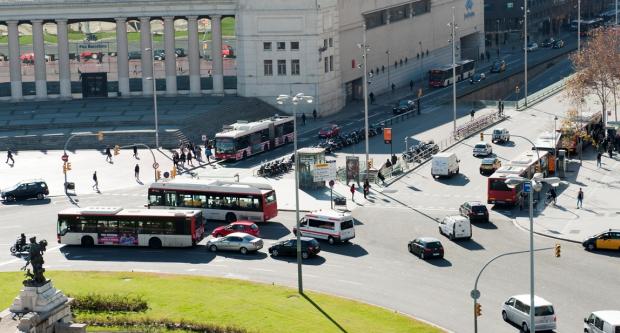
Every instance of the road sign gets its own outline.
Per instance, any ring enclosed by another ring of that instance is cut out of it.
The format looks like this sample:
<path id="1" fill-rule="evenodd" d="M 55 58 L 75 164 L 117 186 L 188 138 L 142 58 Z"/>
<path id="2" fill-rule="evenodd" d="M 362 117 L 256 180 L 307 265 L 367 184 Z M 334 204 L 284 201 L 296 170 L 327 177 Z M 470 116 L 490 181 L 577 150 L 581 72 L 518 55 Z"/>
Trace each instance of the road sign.
<path id="1" fill-rule="evenodd" d="M 67 162 L 68 160 L 68 156 L 67 154 L 63 154 L 61 158 L 63 162 Z"/>
<path id="2" fill-rule="evenodd" d="M 474 299 L 479 299 L 480 297 L 480 291 L 476 289 L 472 289 L 474 290 L 471 290 L 470 296 Z"/>
<path id="3" fill-rule="evenodd" d="M 313 180 L 315 182 L 327 181 L 332 180 L 336 178 L 336 165 L 335 161 L 327 161 L 327 163 L 320 163 L 314 164 L 314 169 L 312 170 Z"/>
<path id="4" fill-rule="evenodd" d="M 532 189 L 531 187 L 531 183 L 527 182 L 526 182 L 524 183 L 523 184 L 523 189 L 525 193 L 530 193 Z"/>
<path id="5" fill-rule="evenodd" d="M 335 184 L 334 180 L 330 180 L 329 183 L 330 188 L 334 188 L 333 187 Z"/>
<path id="6" fill-rule="evenodd" d="M 201 141 L 203 141 L 203 142 L 207 140 L 207 135 L 203 134 L 202 136 L 201 134 Z"/>
<path id="7" fill-rule="evenodd" d="M 156 162 L 154 162 L 152 166 L 154 170 L 155 169 L 158 169 L 159 168 L 159 164 Z"/>

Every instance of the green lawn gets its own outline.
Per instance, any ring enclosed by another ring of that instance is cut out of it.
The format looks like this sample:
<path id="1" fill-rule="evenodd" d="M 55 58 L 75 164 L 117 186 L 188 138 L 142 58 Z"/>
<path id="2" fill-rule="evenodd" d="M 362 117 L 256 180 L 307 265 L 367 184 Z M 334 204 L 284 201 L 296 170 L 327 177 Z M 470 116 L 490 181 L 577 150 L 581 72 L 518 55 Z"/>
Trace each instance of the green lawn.
<path id="1" fill-rule="evenodd" d="M 225 37 L 235 36 L 235 19 L 228 17 L 222 20 L 222 35 Z M 71 42 L 82 41 L 85 39 L 85 35 L 81 32 L 69 31 L 69 39 Z M 116 33 L 112 31 L 110 32 L 101 32 L 95 33 L 98 40 L 105 39 L 115 39 Z M 32 45 L 32 35 L 23 35 L 19 37 L 20 45 Z M 140 41 L 140 32 L 128 32 L 128 40 L 131 42 Z M 44 40 L 48 43 L 57 43 L 57 36 L 45 33 L 44 36 Z M 187 31 L 176 31 L 175 34 L 176 38 L 186 37 L 188 33 Z M 8 36 L 0 36 L 0 44 L 8 44 Z M 163 35 L 154 35 L 154 41 L 163 41 Z M 207 35 L 207 39 L 211 40 L 211 34 L 210 31 Z M 201 33 L 199 37 L 203 39 L 203 33 Z"/>
<path id="2" fill-rule="evenodd" d="M 97 272 L 49 272 L 45 275 L 54 281 L 54 285 L 65 293 L 77 295 L 95 292 L 101 294 L 123 294 L 127 293 L 142 296 L 148 303 L 150 309 L 142 313 L 127 313 L 123 315 L 135 318 L 165 318 L 198 322 L 209 322 L 221 325 L 246 328 L 252 331 L 275 333 L 306 332 L 336 333 L 345 331 L 350 333 L 359 332 L 442 332 L 440 330 L 391 311 L 354 301 L 312 292 L 306 294 L 307 298 L 298 295 L 296 291 L 289 288 L 229 279 L 193 276 L 119 272 L 115 273 Z M 19 291 L 23 274 L 19 272 L 0 273 L 0 309 L 8 307 Z M 117 315 L 108 313 L 78 313 L 76 321 L 91 319 L 97 316 L 104 317 Z"/>

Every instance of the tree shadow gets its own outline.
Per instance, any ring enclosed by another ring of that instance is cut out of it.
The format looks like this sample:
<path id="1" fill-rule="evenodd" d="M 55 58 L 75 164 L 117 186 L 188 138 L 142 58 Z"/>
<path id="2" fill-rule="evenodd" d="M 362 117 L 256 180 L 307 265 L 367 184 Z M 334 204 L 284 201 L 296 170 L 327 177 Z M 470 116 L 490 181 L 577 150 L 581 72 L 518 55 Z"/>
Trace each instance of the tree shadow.
<path id="1" fill-rule="evenodd" d="M 317 310 L 327 319 L 338 328 L 340 332 L 347 333 L 348 331 L 343 327 L 333 318 L 326 312 L 315 302 L 311 299 L 309 295 L 302 293 L 302 297 L 307 300 L 310 304 L 314 306 L 316 310 Z"/>

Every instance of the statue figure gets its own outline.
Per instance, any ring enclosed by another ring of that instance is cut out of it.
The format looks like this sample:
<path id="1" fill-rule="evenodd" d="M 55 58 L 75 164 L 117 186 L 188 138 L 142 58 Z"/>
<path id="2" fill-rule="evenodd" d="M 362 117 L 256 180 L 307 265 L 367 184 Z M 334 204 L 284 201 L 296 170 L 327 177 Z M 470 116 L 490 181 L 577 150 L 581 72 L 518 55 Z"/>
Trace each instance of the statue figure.
<path id="1" fill-rule="evenodd" d="M 46 250 L 47 242 L 46 240 L 42 240 L 37 243 L 36 241 L 36 237 L 30 237 L 30 243 L 28 247 L 28 255 L 26 258 L 26 264 L 20 269 L 26 271 L 25 275 L 27 279 L 23 281 L 24 286 L 32 286 L 36 287 L 44 285 L 47 282 L 43 274 L 45 270 L 43 267 L 44 262 L 43 258 L 43 254 Z M 32 273 L 29 271 L 31 270 L 26 268 L 30 264 L 32 267 Z"/>

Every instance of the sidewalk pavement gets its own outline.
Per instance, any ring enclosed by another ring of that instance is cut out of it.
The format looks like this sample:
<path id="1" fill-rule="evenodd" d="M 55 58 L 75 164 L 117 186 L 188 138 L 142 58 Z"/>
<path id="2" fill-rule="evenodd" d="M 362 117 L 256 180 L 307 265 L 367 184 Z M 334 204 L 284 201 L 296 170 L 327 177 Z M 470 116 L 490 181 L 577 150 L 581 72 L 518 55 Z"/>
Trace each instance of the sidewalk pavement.
<path id="1" fill-rule="evenodd" d="M 584 154 L 582 165 L 578 160 L 570 160 L 567 176 L 557 190 L 557 205 L 550 204 L 545 207 L 543 201 L 538 204 L 539 208 L 534 215 L 534 232 L 541 235 L 568 241 L 580 243 L 588 237 L 612 228 L 620 230 L 620 201 L 618 201 L 618 195 L 620 188 L 620 160 L 617 155 L 610 159 L 607 154 L 602 158 L 602 168 L 597 168 L 595 152 L 591 147 Z M 520 227 L 529 230 L 529 219 L 525 210 L 514 220 Z M 584 193 L 583 208 L 577 208 L 577 193 L 581 187 Z M 544 198 L 546 193 L 541 192 L 541 202 Z"/>

